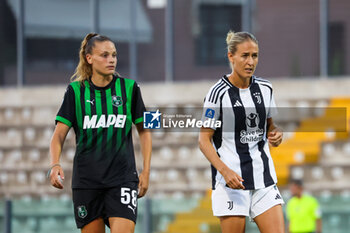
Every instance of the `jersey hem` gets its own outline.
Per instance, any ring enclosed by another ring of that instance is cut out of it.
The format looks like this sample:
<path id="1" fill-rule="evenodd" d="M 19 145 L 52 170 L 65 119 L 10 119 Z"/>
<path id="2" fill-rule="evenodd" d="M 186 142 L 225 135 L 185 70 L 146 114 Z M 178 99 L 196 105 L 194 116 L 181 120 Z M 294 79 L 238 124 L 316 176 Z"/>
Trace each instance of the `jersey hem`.
<path id="1" fill-rule="evenodd" d="M 59 121 L 65 124 L 69 127 L 73 126 L 72 125 L 72 123 L 68 120 L 60 116 L 56 116 L 56 121 Z"/>

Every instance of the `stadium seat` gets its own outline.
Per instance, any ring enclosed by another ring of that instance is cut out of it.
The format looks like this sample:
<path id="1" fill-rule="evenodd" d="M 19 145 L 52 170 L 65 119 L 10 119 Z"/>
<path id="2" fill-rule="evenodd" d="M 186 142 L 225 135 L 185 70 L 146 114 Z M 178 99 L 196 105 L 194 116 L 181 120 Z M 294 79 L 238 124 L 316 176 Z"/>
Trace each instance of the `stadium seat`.
<path id="1" fill-rule="evenodd" d="M 302 167 L 296 166 L 298 167 L 294 167 L 292 170 L 292 171 L 291 175 L 293 179 L 302 179 L 304 176 L 304 171 Z"/>
<path id="2" fill-rule="evenodd" d="M 34 162 L 38 162 L 40 159 L 40 151 L 37 149 L 33 149 L 29 152 L 28 156 L 30 161 Z"/>
<path id="3" fill-rule="evenodd" d="M 31 177 L 33 182 L 34 180 L 34 183 L 38 184 L 42 184 L 46 182 L 46 174 L 44 172 L 40 171 L 34 171 L 36 172 L 32 172 L 32 176 Z"/>
<path id="4" fill-rule="evenodd" d="M 311 170 L 313 180 L 314 179 L 318 180 L 323 178 L 324 174 L 324 172 L 322 168 L 318 166 L 315 166 L 317 167 L 313 167 Z"/>
<path id="5" fill-rule="evenodd" d="M 23 184 L 27 183 L 28 179 L 27 174 L 24 172 L 21 171 L 17 173 L 17 182 L 21 184 Z"/>
<path id="6" fill-rule="evenodd" d="M 324 143 L 322 150 L 323 148 L 323 153 L 327 156 L 332 156 L 334 154 L 335 150 L 335 149 L 334 145 L 330 143 L 326 143 L 325 145 Z"/>
<path id="7" fill-rule="evenodd" d="M 57 113 L 57 108 L 55 107 L 35 107 L 33 111 L 32 118 L 32 124 L 38 126 L 45 126 L 52 125 L 54 124 L 54 120 Z"/>
<path id="8" fill-rule="evenodd" d="M 13 108 L 6 108 L 4 112 L 4 116 L 7 121 L 11 121 L 15 116 L 15 113 Z"/>
<path id="9" fill-rule="evenodd" d="M 305 158 L 305 154 L 301 151 L 298 151 L 294 153 L 294 161 L 298 163 L 300 163 L 304 162 Z"/>
<path id="10" fill-rule="evenodd" d="M 185 146 L 181 146 L 179 149 L 177 154 L 178 154 L 179 159 L 181 159 L 182 161 L 186 161 L 190 158 L 188 157 L 191 157 L 191 152 L 189 148 Z"/>
<path id="11" fill-rule="evenodd" d="M 5 184 L 8 183 L 9 179 L 9 176 L 7 172 L 6 171 L 2 171 L 0 174 L 0 180 L 1 184 Z"/>
<path id="12" fill-rule="evenodd" d="M 334 180 L 338 180 L 342 178 L 344 176 L 344 172 L 342 168 L 340 167 L 334 167 L 333 169 L 332 167 L 331 173 L 332 177 Z"/>
<path id="13" fill-rule="evenodd" d="M 178 180 L 179 176 L 179 172 L 178 171 L 174 169 L 171 169 L 167 171 L 167 178 L 169 181 L 173 181 Z"/>
<path id="14" fill-rule="evenodd" d="M 32 113 L 31 108 L 27 107 L 23 107 L 21 113 L 22 123 L 31 123 L 30 121 L 32 117 Z"/>
<path id="15" fill-rule="evenodd" d="M 36 135 L 35 129 L 32 127 L 28 128 L 26 128 L 24 132 L 25 139 L 29 141 L 33 141 L 35 139 Z"/>
<path id="16" fill-rule="evenodd" d="M 177 191 L 172 194 L 172 198 L 180 200 L 184 198 L 185 196 L 185 194 L 184 193 L 180 191 Z"/>
<path id="17" fill-rule="evenodd" d="M 173 159 L 173 150 L 167 146 L 165 146 L 161 148 L 160 151 L 160 155 L 162 159 L 169 161 Z"/>
<path id="18" fill-rule="evenodd" d="M 350 156 L 350 142 L 348 142 L 344 144 L 342 149 L 343 149 L 344 154 L 348 156 Z"/>

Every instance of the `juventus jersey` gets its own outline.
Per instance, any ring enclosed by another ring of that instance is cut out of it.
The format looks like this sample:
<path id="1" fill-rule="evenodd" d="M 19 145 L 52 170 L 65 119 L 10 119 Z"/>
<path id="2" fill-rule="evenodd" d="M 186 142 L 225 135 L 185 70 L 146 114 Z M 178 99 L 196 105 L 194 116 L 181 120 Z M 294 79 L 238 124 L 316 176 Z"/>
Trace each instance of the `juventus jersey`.
<path id="1" fill-rule="evenodd" d="M 219 157 L 226 165 L 244 179 L 243 185 L 249 190 L 260 189 L 271 185 L 277 183 L 276 175 L 273 162 L 270 153 L 266 135 L 267 127 L 267 120 L 276 114 L 276 107 L 274 99 L 272 86 L 269 81 L 253 76 L 249 87 L 245 89 L 239 89 L 231 84 L 225 74 L 211 89 L 206 96 L 204 103 L 203 120 L 220 120 L 222 123 L 220 128 L 214 128 L 213 143 Z M 212 187 L 214 190 L 217 182 L 226 184 L 224 179 L 220 173 L 212 166 Z"/>
<path id="2" fill-rule="evenodd" d="M 140 89 L 134 80 L 126 79 L 116 76 L 114 76 L 112 81 L 106 87 L 97 87 L 91 81 L 77 82 L 73 82 L 67 87 L 63 102 L 56 117 L 56 122 L 59 121 L 74 129 L 76 136 L 76 150 L 73 167 L 72 188 L 105 188 L 117 186 L 125 182 L 134 181 L 138 181 L 136 169 L 131 131 L 132 123 L 137 124 L 143 121 L 143 113 L 145 109 L 141 94 Z"/>

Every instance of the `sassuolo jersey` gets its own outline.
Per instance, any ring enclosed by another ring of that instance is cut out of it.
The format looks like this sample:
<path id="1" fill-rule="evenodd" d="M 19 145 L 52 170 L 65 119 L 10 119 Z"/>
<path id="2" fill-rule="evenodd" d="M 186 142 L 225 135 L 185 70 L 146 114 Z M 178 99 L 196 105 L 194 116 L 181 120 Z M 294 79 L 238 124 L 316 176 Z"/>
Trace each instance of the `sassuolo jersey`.
<path id="1" fill-rule="evenodd" d="M 63 102 L 56 117 L 56 122 L 59 121 L 74 129 L 76 136 L 76 150 L 73 167 L 72 188 L 88 189 L 114 187 L 126 182 L 133 181 L 138 181 L 135 162 L 131 130 L 132 123 L 137 124 L 143 121 L 143 113 L 145 109 L 141 94 L 140 89 L 134 80 L 126 79 L 118 76 L 114 76 L 112 81 L 106 87 L 97 87 L 91 81 L 77 82 L 73 82 L 67 87 Z"/>
<path id="2" fill-rule="evenodd" d="M 267 123 L 267 119 L 272 117 L 276 113 L 276 109 L 271 82 L 252 75 L 250 87 L 244 89 L 240 89 L 231 84 L 225 74 L 211 89 L 206 96 L 204 103 L 203 120 L 218 120 L 222 122 L 221 127 L 214 128 L 213 144 L 219 157 L 228 167 L 234 171 L 244 179 L 243 185 L 247 189 L 252 190 L 267 187 L 277 182 L 274 166 L 270 153 L 266 135 Z M 215 190 L 216 183 L 219 182 L 226 184 L 224 179 L 220 173 L 212 166 L 213 181 L 212 185 Z"/>

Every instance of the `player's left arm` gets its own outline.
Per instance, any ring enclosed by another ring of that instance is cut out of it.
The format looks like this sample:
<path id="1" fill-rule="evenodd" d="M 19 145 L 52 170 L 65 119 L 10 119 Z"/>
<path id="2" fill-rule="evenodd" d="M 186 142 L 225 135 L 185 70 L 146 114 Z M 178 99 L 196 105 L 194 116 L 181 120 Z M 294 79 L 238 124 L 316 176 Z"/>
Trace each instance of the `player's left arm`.
<path id="1" fill-rule="evenodd" d="M 274 123 L 272 118 L 267 118 L 267 137 L 269 142 L 271 146 L 276 147 L 280 145 L 282 141 L 283 136 L 283 132 L 281 128 L 277 127 Z"/>
<path id="2" fill-rule="evenodd" d="M 143 123 L 137 123 L 136 126 L 139 136 L 140 140 L 141 151 L 143 158 L 143 169 L 139 176 L 139 187 L 138 185 L 139 192 L 138 196 L 139 198 L 143 197 L 146 193 L 148 189 L 149 184 L 150 166 L 151 159 L 152 145 L 152 141 L 151 134 L 149 130 L 143 128 Z"/>

